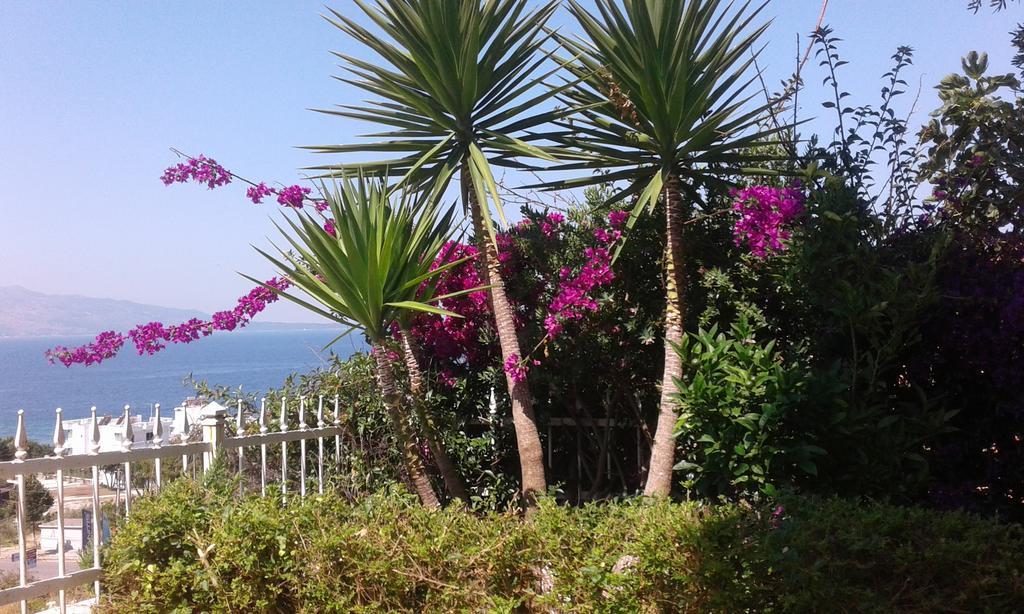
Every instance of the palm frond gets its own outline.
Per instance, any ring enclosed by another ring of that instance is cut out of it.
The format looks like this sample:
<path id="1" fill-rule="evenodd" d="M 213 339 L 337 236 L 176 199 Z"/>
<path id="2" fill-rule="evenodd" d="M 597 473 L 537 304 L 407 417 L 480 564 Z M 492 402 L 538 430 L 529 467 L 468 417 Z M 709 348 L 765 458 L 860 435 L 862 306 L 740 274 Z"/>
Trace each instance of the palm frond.
<path id="1" fill-rule="evenodd" d="M 454 210 L 451 206 L 444 207 L 427 194 L 393 190 L 385 178 L 342 177 L 320 187 L 334 222 L 334 235 L 324 231 L 317 213 L 298 211 L 285 215 L 284 224 L 275 224 L 291 249 L 276 248 L 277 256 L 257 248 L 302 294 L 286 291 L 277 293 L 305 308 L 349 327 L 361 330 L 374 342 L 386 336 L 389 326 L 409 310 L 455 317 L 459 315 L 432 305 L 437 299 L 433 292 L 436 279 L 451 267 L 433 268 L 435 261 L 452 235 Z"/>
<path id="2" fill-rule="evenodd" d="M 611 177 L 628 182 L 625 190 L 642 198 L 633 215 L 649 208 L 669 172 L 689 186 L 707 185 L 709 174 L 718 177 L 746 172 L 766 157 L 758 151 L 777 137 L 781 128 L 764 128 L 769 103 L 754 104 L 750 86 L 755 77 L 749 70 L 767 24 L 754 25 L 768 1 L 735 3 L 709 0 L 595 0 L 596 12 L 575 0 L 568 0 L 569 9 L 586 36 L 581 38 L 557 37 L 564 51 L 578 59 L 567 67 L 578 83 L 561 94 L 561 98 L 581 111 L 558 125 L 563 129 L 548 138 L 571 151 L 565 162 L 548 168 L 561 171 L 600 169 L 608 171 L 567 181 L 551 181 L 533 187 L 556 189 L 604 183 Z M 619 201 L 623 196 L 621 192 L 612 197 Z"/>
<path id="3" fill-rule="evenodd" d="M 431 187 L 433 194 L 444 192 L 456 171 L 466 171 L 480 203 L 486 227 L 493 233 L 489 202 L 502 220 L 504 215 L 490 166 L 495 161 L 514 166 L 521 157 L 554 161 L 553 151 L 520 138 L 523 133 L 560 118 L 566 112 L 543 108 L 560 90 L 549 88 L 544 81 L 560 70 L 559 66 L 543 68 L 551 59 L 543 49 L 553 36 L 545 27 L 559 2 L 550 0 L 530 10 L 528 0 L 356 0 L 356 4 L 372 23 L 372 29 L 359 24 L 354 18 L 332 8 L 324 18 L 374 53 L 372 61 L 341 54 L 350 77 L 343 79 L 370 93 L 373 98 L 360 107 L 348 105 L 322 112 L 382 124 L 389 128 L 380 141 L 358 145 L 325 145 L 309 147 L 315 152 L 347 154 L 356 151 L 400 152 L 406 155 L 380 162 L 343 163 L 311 167 L 327 178 L 346 174 L 353 170 L 399 177 L 399 186 Z M 531 142 L 542 138 L 533 133 Z"/>

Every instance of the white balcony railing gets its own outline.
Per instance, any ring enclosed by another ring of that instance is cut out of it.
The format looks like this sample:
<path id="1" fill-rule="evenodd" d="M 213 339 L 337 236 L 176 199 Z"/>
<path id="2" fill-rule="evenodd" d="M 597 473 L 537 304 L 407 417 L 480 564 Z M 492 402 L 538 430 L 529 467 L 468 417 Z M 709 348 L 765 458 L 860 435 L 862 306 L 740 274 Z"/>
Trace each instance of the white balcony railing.
<path id="1" fill-rule="evenodd" d="M 182 458 L 182 474 L 188 472 L 190 460 L 201 455 L 203 471 L 208 469 L 220 451 L 237 450 L 237 470 L 241 476 L 246 468 L 245 448 L 259 448 L 260 495 L 266 495 L 268 483 L 268 446 L 280 444 L 281 448 L 280 489 L 287 496 L 289 485 L 287 442 L 299 441 L 300 453 L 298 480 L 299 496 L 305 497 L 307 490 L 307 441 L 317 440 L 317 489 L 324 493 L 324 440 L 333 437 L 335 465 L 341 457 L 341 425 L 336 396 L 330 422 L 325 422 L 324 399 L 321 395 L 317 403 L 317 425 L 311 428 L 306 422 L 307 398 L 298 398 L 299 429 L 288 429 L 288 399 L 282 399 L 277 431 L 268 429 L 266 400 L 261 401 L 257 419 L 260 434 L 244 436 L 244 412 L 240 401 L 235 414 L 236 436 L 226 435 L 227 410 L 221 408 L 200 418 L 202 441 L 165 444 L 159 404 L 154 407 L 153 437 L 146 447 L 136 447 L 129 406 L 125 406 L 120 450 L 101 452 L 100 430 L 94 406 L 91 411 L 91 443 L 88 454 L 67 455 L 65 432 L 60 409 L 56 410 L 53 456 L 28 458 L 28 440 L 24 424 L 24 410 L 19 410 L 15 439 L 15 461 L 0 462 L 0 484 L 9 482 L 15 486 L 18 538 L 19 586 L 0 590 L 0 606 L 19 602 L 23 614 L 27 612 L 28 600 L 57 593 L 59 611 L 63 614 L 67 611 L 66 591 L 92 583 L 95 603 L 99 602 L 101 588 L 100 553 L 103 537 L 99 471 L 112 465 L 124 467 L 124 513 L 130 514 L 133 489 L 131 475 L 132 463 L 153 460 L 155 490 L 159 491 L 163 484 L 162 459 Z M 57 576 L 29 582 L 27 556 L 26 475 L 55 475 L 55 497 L 57 540 Z M 92 567 L 70 573 L 66 572 L 67 560 L 64 488 L 66 471 L 91 468 L 91 531 Z M 245 480 L 241 480 L 240 488 L 245 488 Z"/>

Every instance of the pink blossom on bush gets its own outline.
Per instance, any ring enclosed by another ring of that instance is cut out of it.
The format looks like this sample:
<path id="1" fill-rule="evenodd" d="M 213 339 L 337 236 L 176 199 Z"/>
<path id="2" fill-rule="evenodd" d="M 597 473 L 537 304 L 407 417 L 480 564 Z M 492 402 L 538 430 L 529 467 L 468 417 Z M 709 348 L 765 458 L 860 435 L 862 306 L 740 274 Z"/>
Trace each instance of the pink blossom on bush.
<path id="1" fill-rule="evenodd" d="M 734 227 L 734 240 L 737 246 L 746 243 L 752 254 L 759 258 L 765 258 L 772 252 L 780 251 L 785 249 L 784 241 L 792 235 L 785 227 L 803 212 L 804 195 L 797 185 L 782 188 L 767 186 L 752 186 L 741 190 L 732 190 L 729 195 L 735 200 L 731 208 L 740 215 Z"/>
<path id="2" fill-rule="evenodd" d="M 554 228 L 566 222 L 563 215 L 556 213 L 526 219 L 496 236 L 502 275 L 507 284 L 526 284 L 526 292 L 516 291 L 519 296 L 526 295 L 527 305 L 512 300 L 513 318 L 517 326 L 529 326 L 531 316 L 536 317 L 545 336 L 552 341 L 564 333 L 565 325 L 597 310 L 600 305 L 593 293 L 613 280 L 610 251 L 622 232 L 599 224 L 591 230 L 595 244 L 582 250 L 580 264 L 548 272 L 536 268 L 538 263 L 531 260 L 527 246 L 545 244 L 544 249 L 558 249 L 549 243 L 556 235 Z M 408 327 L 411 335 L 443 383 L 450 386 L 456 382 L 457 375 L 466 369 L 479 369 L 499 359 L 498 348 L 494 342 L 493 317 L 486 290 L 444 299 L 437 305 L 464 317 L 456 318 L 425 314 L 413 320 Z M 446 295 L 481 286 L 480 262 L 474 258 L 440 275 L 434 290 L 437 295 Z M 443 250 L 434 264 L 435 268 L 468 256 L 477 257 L 477 247 L 451 242 Z M 515 361 L 503 366 L 513 370 L 510 375 L 523 378 L 528 364 L 540 364 L 536 359 L 517 357 Z M 545 223 L 551 228 L 545 235 Z"/>
<path id="3" fill-rule="evenodd" d="M 544 235 L 548 237 L 552 236 L 557 230 L 558 226 L 562 224 L 565 220 L 564 215 L 556 212 L 552 212 L 547 214 L 543 221 L 541 223 L 541 230 Z"/>
<path id="4" fill-rule="evenodd" d="M 621 230 L 630 215 L 631 214 L 627 211 L 616 210 L 609 213 L 609 225 L 614 229 Z"/>
<path id="5" fill-rule="evenodd" d="M 525 381 L 529 368 L 520 358 L 518 355 L 513 353 L 509 355 L 504 363 L 503 368 L 506 374 L 515 382 L 520 382 Z"/>
<path id="6" fill-rule="evenodd" d="M 324 231 L 331 236 L 337 238 L 335 223 L 333 219 L 327 219 L 323 225 Z"/>
<path id="7" fill-rule="evenodd" d="M 579 273 L 573 278 L 569 269 L 563 267 L 559 272 L 559 280 L 557 293 L 548 307 L 548 314 L 543 321 L 548 338 L 555 338 L 563 331 L 565 322 L 582 318 L 586 311 L 597 311 L 598 304 L 591 294 L 597 288 L 608 284 L 615 278 L 611 267 L 610 246 L 622 237 L 621 231 L 616 230 L 610 231 L 599 227 L 594 230 L 594 235 L 601 245 L 583 250 L 586 260 Z"/>

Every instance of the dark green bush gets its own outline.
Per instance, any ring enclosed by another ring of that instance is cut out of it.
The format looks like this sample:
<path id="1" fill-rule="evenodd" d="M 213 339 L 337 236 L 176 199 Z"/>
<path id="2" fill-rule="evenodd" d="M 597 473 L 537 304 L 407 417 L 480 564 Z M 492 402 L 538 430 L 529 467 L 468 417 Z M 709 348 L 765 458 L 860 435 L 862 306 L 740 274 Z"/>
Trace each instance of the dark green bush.
<path id="1" fill-rule="evenodd" d="M 813 611 L 1008 612 L 1024 601 L 1024 535 L 1018 525 L 1003 526 L 965 514 L 950 514 L 881 505 L 860 505 L 842 500 L 793 499 L 776 509 L 644 501 L 566 508 L 547 501 L 528 523 L 506 514 L 477 515 L 456 505 L 441 512 L 426 510 L 402 492 L 381 493 L 353 503 L 334 495 L 287 501 L 234 497 L 234 486 L 178 480 L 159 497 L 137 500 L 132 516 L 115 535 L 104 559 L 105 611 L 164 612 L 170 611 L 431 612 L 471 611 L 674 612 Z"/>

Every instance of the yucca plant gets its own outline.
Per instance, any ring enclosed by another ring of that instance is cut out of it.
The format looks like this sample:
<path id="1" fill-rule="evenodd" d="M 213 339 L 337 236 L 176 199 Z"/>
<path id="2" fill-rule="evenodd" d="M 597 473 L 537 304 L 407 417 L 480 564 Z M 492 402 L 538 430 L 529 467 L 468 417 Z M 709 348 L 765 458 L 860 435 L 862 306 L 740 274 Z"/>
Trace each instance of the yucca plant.
<path id="1" fill-rule="evenodd" d="M 611 200 L 635 199 L 628 225 L 632 227 L 639 215 L 652 212 L 660 200 L 666 214 L 665 273 L 667 306 L 664 325 L 665 357 L 659 413 L 645 494 L 667 494 L 671 491 L 675 444 L 673 434 L 677 419 L 672 382 L 682 377 L 683 364 L 673 347 L 682 341 L 686 299 L 684 226 L 707 193 L 725 186 L 727 177 L 762 171 L 750 168 L 760 159 L 750 152 L 771 141 L 777 130 L 760 128 L 769 105 L 750 103 L 756 94 L 747 89 L 757 76 L 749 73 L 757 51 L 755 46 L 768 24 L 752 25 L 767 3 L 752 8 L 748 1 L 733 11 L 733 3 L 716 0 L 595 0 L 597 13 L 574 0 L 568 0 L 569 10 L 582 27 L 585 38 L 558 37 L 572 59 L 570 71 L 579 81 L 564 96 L 579 112 L 561 125 L 565 130 L 554 138 L 580 159 L 554 168 L 564 171 L 585 170 L 588 176 L 546 184 L 548 189 L 565 189 L 610 182 L 626 182 Z"/>
<path id="2" fill-rule="evenodd" d="M 437 296 L 433 289 L 438 276 L 466 259 L 431 268 L 452 235 L 454 209 L 443 210 L 437 200 L 421 193 L 392 193 L 384 178 L 343 178 L 321 189 L 333 220 L 333 232 L 326 231 L 316 213 L 298 211 L 278 228 L 287 242 L 288 249 L 276 247 L 278 256 L 257 248 L 304 296 L 274 289 L 278 294 L 315 313 L 343 325 L 347 332 L 361 330 L 370 344 L 383 401 L 403 455 L 406 470 L 423 504 L 435 508 L 439 504 L 401 408 L 401 398 L 388 354 L 387 343 L 392 325 L 407 311 L 426 312 L 455 318 L 459 315 L 437 307 L 432 303 L 457 294 Z"/>
<path id="3" fill-rule="evenodd" d="M 383 124 L 392 130 L 371 136 L 386 139 L 375 143 L 310 147 L 324 153 L 373 152 L 398 153 L 399 157 L 380 161 L 314 167 L 328 174 L 356 169 L 399 177 L 401 183 L 441 193 L 458 173 L 464 208 L 472 223 L 476 242 L 483 256 L 504 364 L 523 359 L 499 266 L 490 203 L 502 219 L 501 198 L 490 164 L 516 166 L 519 156 L 552 159 L 550 152 L 516 137 L 560 117 L 560 110 L 536 111 L 556 93 L 541 82 L 558 67 L 540 75 L 540 67 L 549 59 L 540 47 L 551 38 L 544 29 L 557 4 L 549 1 L 530 11 L 525 0 L 377 0 L 373 5 L 355 0 L 363 12 L 380 30 L 372 33 L 349 16 L 333 10 L 329 21 L 378 55 L 373 62 L 338 53 L 355 78 L 346 80 L 376 97 L 360 106 L 345 106 L 324 112 Z M 527 506 L 532 507 L 536 496 L 546 490 L 542 449 L 527 381 L 506 375 L 522 473 L 522 490 Z"/>

